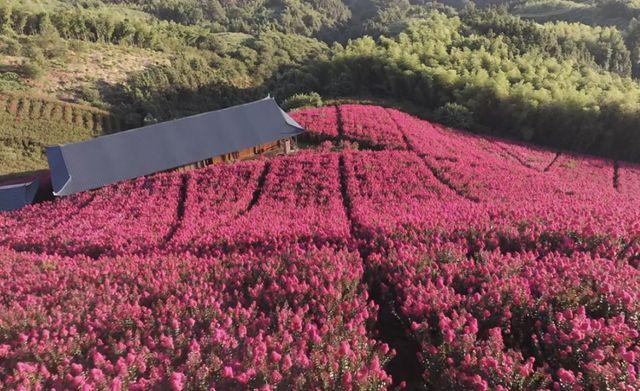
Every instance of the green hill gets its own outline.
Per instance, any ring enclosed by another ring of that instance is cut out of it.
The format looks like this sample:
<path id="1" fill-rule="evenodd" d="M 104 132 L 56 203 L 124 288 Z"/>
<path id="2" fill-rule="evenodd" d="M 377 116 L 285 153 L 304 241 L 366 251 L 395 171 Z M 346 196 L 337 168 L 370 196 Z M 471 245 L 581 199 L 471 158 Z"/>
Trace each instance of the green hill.
<path id="1" fill-rule="evenodd" d="M 546 18 L 557 21 L 542 23 L 513 16 L 504 10 L 480 9 L 493 3 L 478 3 L 478 10 L 420 1 L 378 0 L 251 1 L 229 2 L 182 0 L 101 1 L 97 0 L 31 0 L 27 2 L 9 1 L 0 5 L 0 90 L 8 103 L 0 108 L 1 172 L 40 168 L 45 164 L 41 147 L 223 107 L 272 94 L 289 108 L 344 97 L 393 100 L 414 107 L 421 115 L 479 132 L 487 132 L 573 150 L 635 160 L 639 159 L 640 87 L 635 78 L 640 74 L 640 24 L 634 20 L 633 3 L 623 3 L 628 24 L 591 20 L 590 24 L 561 21 L 565 15 L 607 8 L 609 16 L 616 17 L 614 5 L 563 0 L 505 3 L 514 12 L 539 20 Z M 117 118 L 117 127 L 94 117 Z M 88 114 L 63 114 L 67 111 L 80 112 Z"/>

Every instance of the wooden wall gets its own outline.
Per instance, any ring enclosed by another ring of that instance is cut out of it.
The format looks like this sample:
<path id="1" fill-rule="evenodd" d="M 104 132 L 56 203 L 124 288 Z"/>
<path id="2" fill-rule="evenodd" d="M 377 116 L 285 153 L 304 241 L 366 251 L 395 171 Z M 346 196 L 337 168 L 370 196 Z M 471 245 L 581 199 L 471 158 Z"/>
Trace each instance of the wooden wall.
<path id="1" fill-rule="evenodd" d="M 285 150 L 285 139 L 283 139 L 253 147 L 223 155 L 213 157 L 209 159 L 184 166 L 177 169 L 179 171 L 185 171 L 198 168 L 202 168 L 212 164 L 216 164 L 226 162 L 231 162 L 245 160 L 249 160 L 258 156 L 264 155 L 267 156 L 275 156 L 279 154 L 284 154 Z M 292 141 L 292 145 L 295 145 L 295 141 Z"/>

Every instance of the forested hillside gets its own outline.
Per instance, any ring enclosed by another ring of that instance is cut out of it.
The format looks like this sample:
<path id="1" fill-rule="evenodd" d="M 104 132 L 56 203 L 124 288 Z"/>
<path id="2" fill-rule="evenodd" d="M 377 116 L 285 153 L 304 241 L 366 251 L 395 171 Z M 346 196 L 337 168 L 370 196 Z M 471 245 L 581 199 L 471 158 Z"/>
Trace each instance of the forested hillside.
<path id="1" fill-rule="evenodd" d="M 640 85 L 637 80 L 640 75 L 640 27 L 632 3 L 624 3 L 623 18 L 614 23 L 593 19 L 575 23 L 571 17 L 554 17 L 542 25 L 522 10 L 534 3 L 498 1 L 503 9 L 491 8 L 492 2 L 450 2 L 443 4 L 413 0 L 291 0 L 277 1 L 245 0 L 107 0 L 13 0 L 0 4 L 0 93 L 20 96 L 22 106 L 32 107 L 31 100 L 74 103 L 77 110 L 98 111 L 112 119 L 114 131 L 227 106 L 272 94 L 287 108 L 321 104 L 341 99 L 392 102 L 421 116 L 465 129 L 520 139 L 559 148 L 633 160 L 640 160 Z M 22 169 L 33 169 L 44 166 L 43 145 L 103 134 L 108 130 L 43 112 L 36 115 L 15 115 L 16 109 L 7 104 L 1 120 L 8 125 L 0 129 L 0 156 L 0 174 Z M 614 5 L 580 3 L 583 9 Z"/>
<path id="2" fill-rule="evenodd" d="M 436 119 L 460 127 L 512 137 L 568 149 L 634 158 L 638 149 L 639 97 L 638 83 L 630 78 L 629 52 L 625 47 L 619 34 L 601 34 L 600 29 L 561 23 L 540 27 L 532 23 L 514 21 L 506 17 L 497 17 L 494 21 L 485 13 L 448 17 L 439 13 L 433 13 L 421 21 L 411 23 L 404 32 L 395 37 L 375 40 L 367 37 L 352 41 L 344 47 L 334 48 L 329 61 L 319 61 L 291 73 L 291 78 L 308 80 L 310 84 L 303 86 L 286 78 L 277 84 L 283 97 L 291 93 L 287 88 L 312 90 L 329 95 L 355 94 L 392 96 L 411 100 L 432 113 Z M 505 20 L 512 22 L 501 24 Z"/>

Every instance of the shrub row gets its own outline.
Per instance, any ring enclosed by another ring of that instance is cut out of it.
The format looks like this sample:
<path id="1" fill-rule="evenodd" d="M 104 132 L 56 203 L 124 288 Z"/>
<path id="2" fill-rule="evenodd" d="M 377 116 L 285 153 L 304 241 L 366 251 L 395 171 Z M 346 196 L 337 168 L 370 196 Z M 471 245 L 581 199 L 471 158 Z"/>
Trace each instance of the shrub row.
<path id="1" fill-rule="evenodd" d="M 0 93 L 0 112 L 6 112 L 15 115 L 17 120 L 43 120 L 52 121 L 87 129 L 97 135 L 115 132 L 121 130 L 121 125 L 120 121 L 109 113 L 98 109 L 53 100 L 45 98 L 6 92 Z"/>

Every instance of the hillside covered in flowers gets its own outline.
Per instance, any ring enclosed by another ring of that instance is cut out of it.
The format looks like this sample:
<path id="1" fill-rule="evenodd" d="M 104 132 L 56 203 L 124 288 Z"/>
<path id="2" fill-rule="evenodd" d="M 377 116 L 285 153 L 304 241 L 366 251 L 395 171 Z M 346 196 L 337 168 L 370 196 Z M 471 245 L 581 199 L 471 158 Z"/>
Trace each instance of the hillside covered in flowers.
<path id="1" fill-rule="evenodd" d="M 640 165 L 560 152 L 451 130 L 394 110 L 375 106 L 344 105 L 301 110 L 291 115 L 309 130 L 314 147 L 291 156 L 213 166 L 201 170 L 161 174 L 0 214 L 0 389 L 213 390 L 377 390 L 381 389 L 474 390 L 638 390 L 640 379 Z"/>

